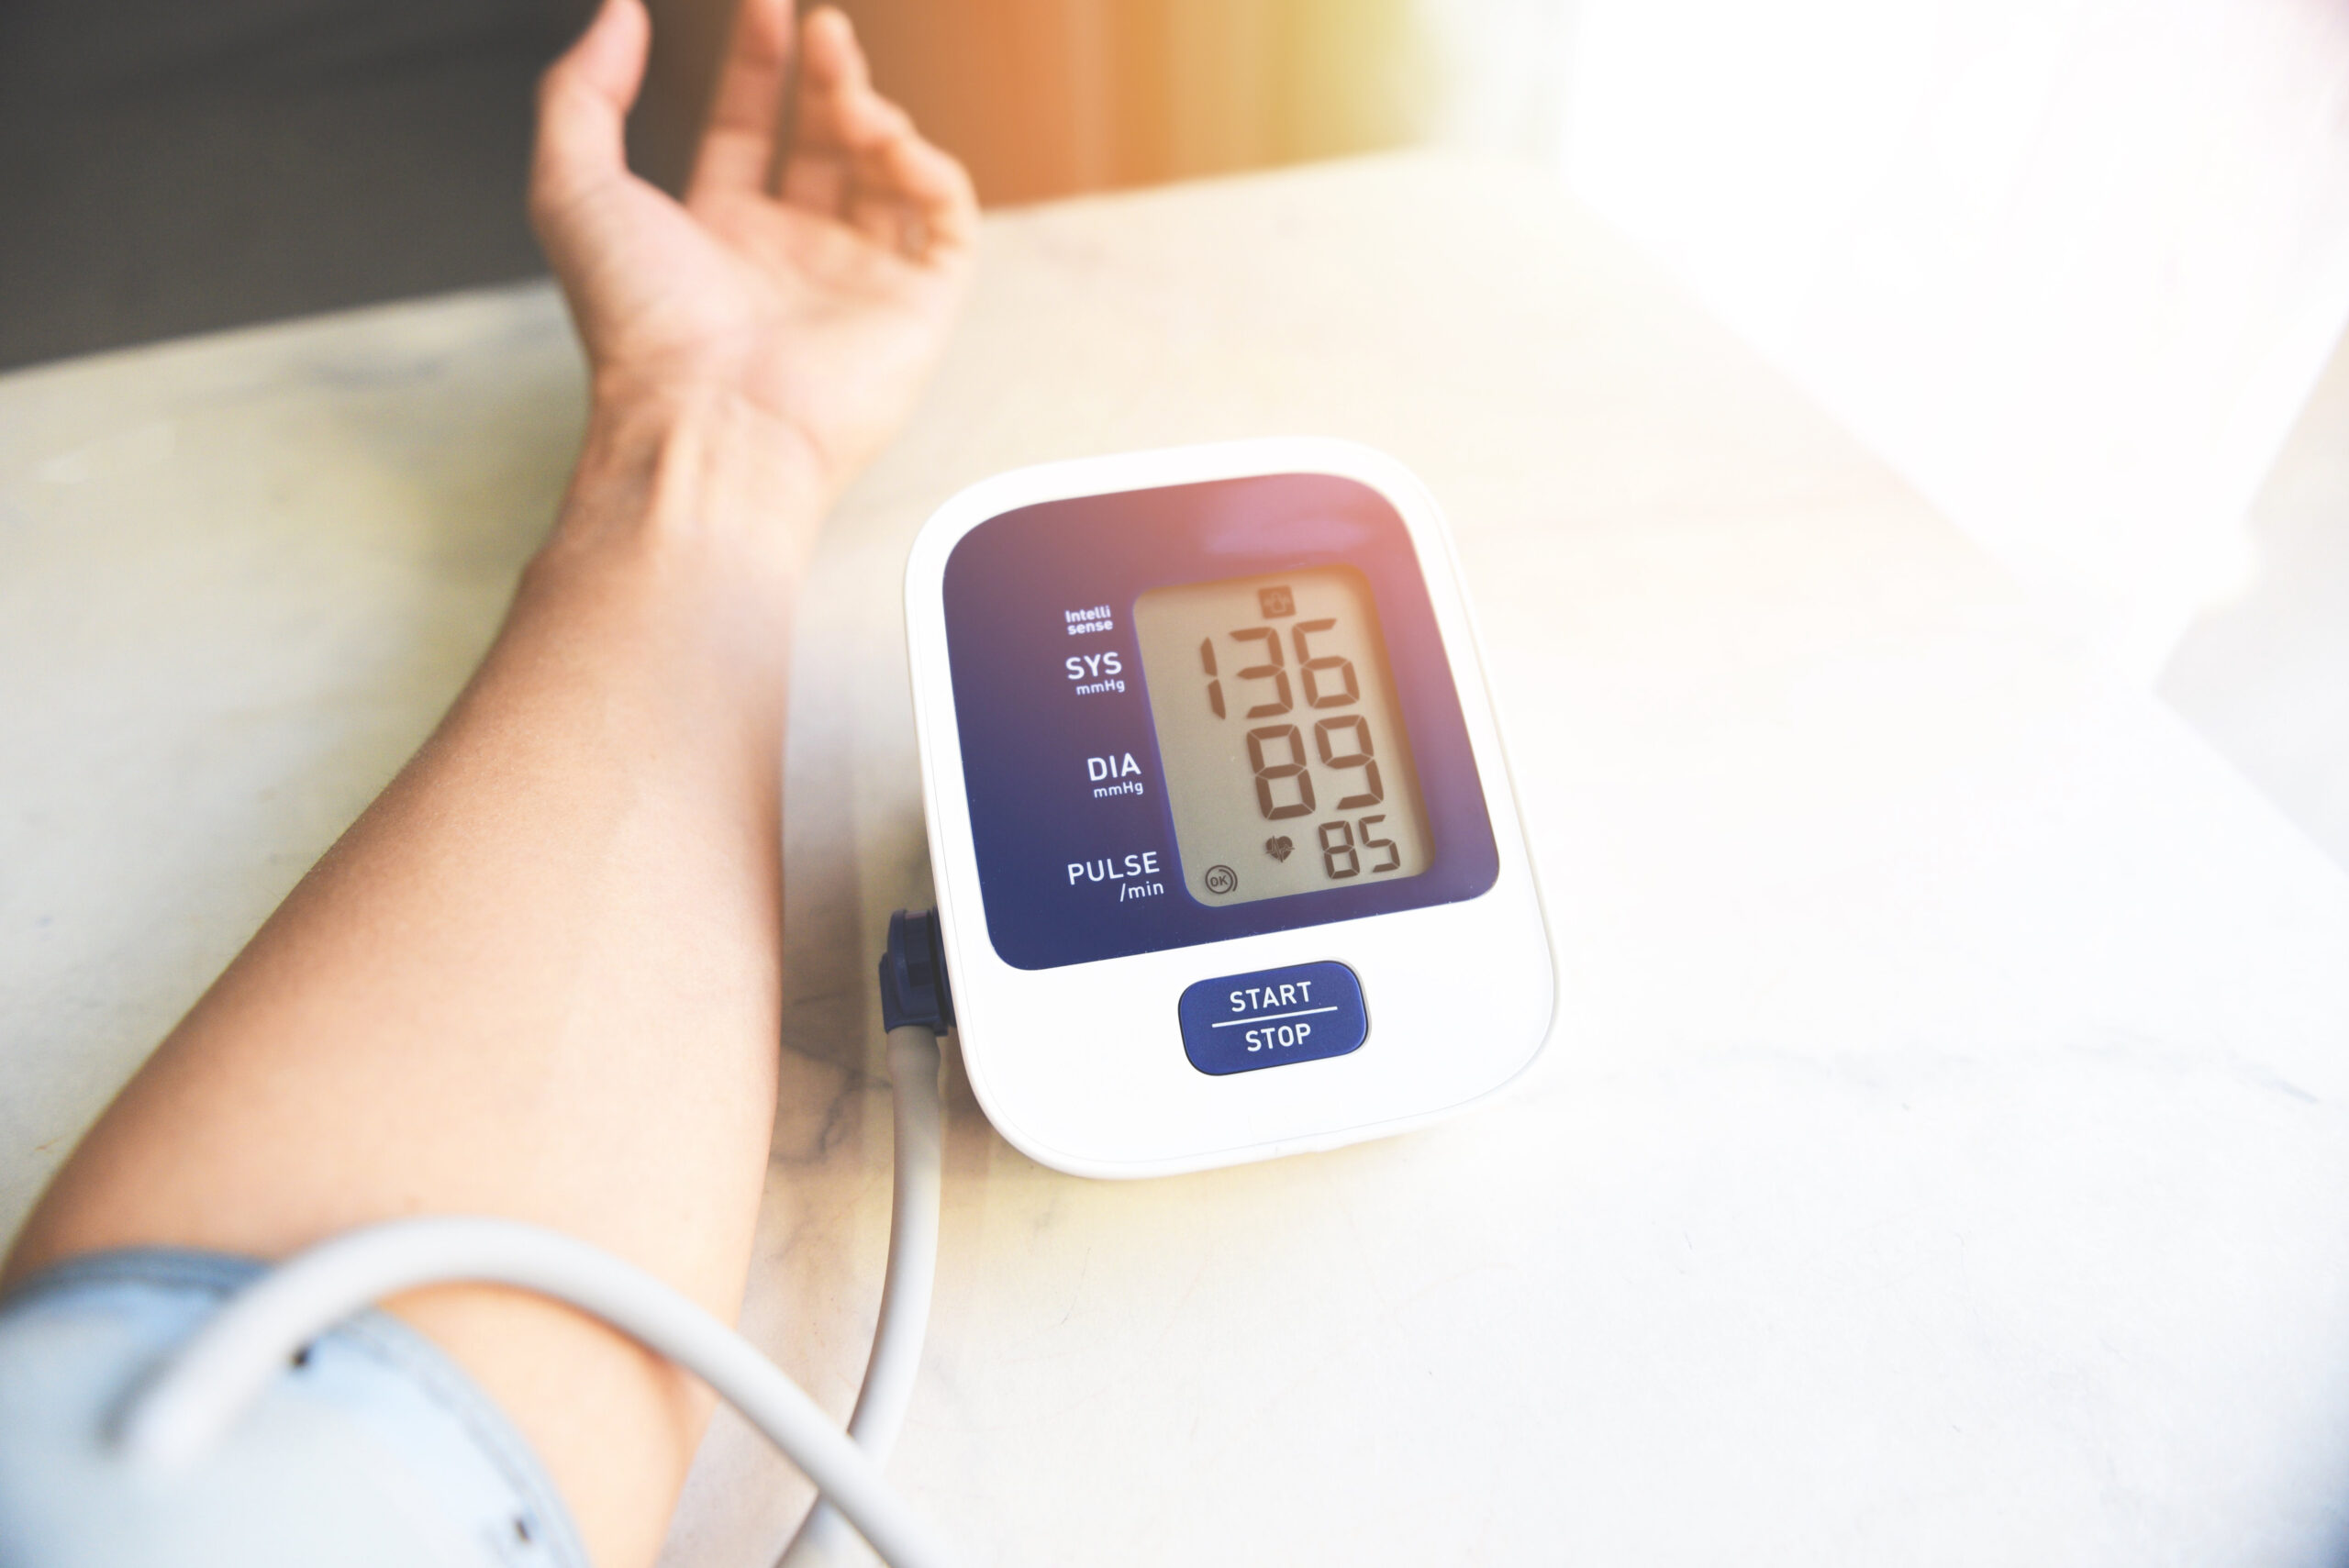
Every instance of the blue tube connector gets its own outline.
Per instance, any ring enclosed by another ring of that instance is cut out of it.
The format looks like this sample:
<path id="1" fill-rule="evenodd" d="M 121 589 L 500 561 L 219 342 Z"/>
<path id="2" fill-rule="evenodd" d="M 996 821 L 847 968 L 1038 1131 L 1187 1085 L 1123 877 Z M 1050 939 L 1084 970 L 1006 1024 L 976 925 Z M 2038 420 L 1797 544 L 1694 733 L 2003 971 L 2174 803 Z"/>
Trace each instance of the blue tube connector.
<path id="1" fill-rule="evenodd" d="M 938 915 L 934 909 L 915 913 L 900 909 L 891 915 L 886 950 L 879 963 L 879 989 L 885 1031 L 917 1023 L 941 1036 L 953 1026 L 954 1019 Z"/>

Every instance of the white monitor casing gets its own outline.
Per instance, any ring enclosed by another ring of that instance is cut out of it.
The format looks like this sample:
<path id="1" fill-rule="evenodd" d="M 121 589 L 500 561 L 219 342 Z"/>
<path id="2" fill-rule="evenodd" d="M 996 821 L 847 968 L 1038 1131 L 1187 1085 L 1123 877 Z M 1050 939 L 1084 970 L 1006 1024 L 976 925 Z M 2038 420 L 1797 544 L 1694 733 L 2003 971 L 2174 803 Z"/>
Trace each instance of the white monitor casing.
<path id="1" fill-rule="evenodd" d="M 931 863 L 963 1060 L 977 1097 L 996 1128 L 1023 1153 L 1063 1172 L 1102 1178 L 1168 1174 L 1324 1149 L 1405 1130 L 1464 1108 L 1499 1090 L 1531 1065 L 1551 1029 L 1555 976 L 1541 904 L 1450 532 L 1426 488 L 1397 461 L 1355 442 L 1292 437 L 1076 460 L 1006 473 L 963 490 L 933 514 L 914 543 L 906 574 L 907 642 Z M 1498 861 L 1495 880 L 1478 895 L 1453 902 L 1051 968 L 1018 968 L 1000 957 L 989 934 L 950 660 L 944 577 L 955 546 L 988 519 L 1041 502 L 1280 473 L 1334 475 L 1369 486 L 1396 510 L 1408 533 L 1453 678 Z M 1346 1054 L 1219 1076 L 1199 1071 L 1185 1053 L 1176 999 L 1196 982 L 1317 961 L 1342 962 L 1360 977 L 1370 1030 L 1362 1047 Z"/>

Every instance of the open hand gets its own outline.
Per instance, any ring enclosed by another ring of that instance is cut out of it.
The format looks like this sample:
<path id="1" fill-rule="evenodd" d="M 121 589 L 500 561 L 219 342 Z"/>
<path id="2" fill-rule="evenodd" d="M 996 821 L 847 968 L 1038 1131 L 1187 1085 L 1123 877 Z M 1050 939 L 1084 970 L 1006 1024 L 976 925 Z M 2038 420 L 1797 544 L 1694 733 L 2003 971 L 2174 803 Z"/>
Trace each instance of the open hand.
<path id="1" fill-rule="evenodd" d="M 531 220 L 562 284 L 591 362 L 598 414 L 649 406 L 682 413 L 725 402 L 729 417 L 748 413 L 764 439 L 799 447 L 819 493 L 836 493 L 894 432 L 941 348 L 968 272 L 976 231 L 976 201 L 962 166 L 918 135 L 905 112 L 875 93 L 847 18 L 827 7 L 796 25 L 791 0 L 742 0 L 688 187 L 682 204 L 629 172 L 624 160 L 623 122 L 643 77 L 651 30 L 642 0 L 605 0 L 588 29 L 543 78 L 530 193 Z M 794 53 L 800 68 L 793 125 L 783 123 Z"/>

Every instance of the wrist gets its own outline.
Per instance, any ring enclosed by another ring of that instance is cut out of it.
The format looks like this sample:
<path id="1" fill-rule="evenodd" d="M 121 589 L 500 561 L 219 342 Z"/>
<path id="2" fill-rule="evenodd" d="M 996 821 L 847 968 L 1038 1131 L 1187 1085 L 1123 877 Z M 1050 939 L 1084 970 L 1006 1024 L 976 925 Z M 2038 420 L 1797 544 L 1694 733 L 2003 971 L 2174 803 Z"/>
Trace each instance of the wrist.
<path id="1" fill-rule="evenodd" d="M 719 707 L 747 723 L 753 755 L 774 740 L 787 691 L 791 628 L 797 595 L 831 491 L 798 446 L 766 417 L 720 398 L 686 402 L 597 398 L 555 528 L 527 566 L 499 640 L 505 657 L 559 658 L 574 679 L 623 694 L 650 681 L 670 708 L 720 692 Z"/>
<path id="2" fill-rule="evenodd" d="M 807 439 L 782 419 L 721 390 L 651 391 L 611 384 L 598 376 L 584 443 L 555 528 L 532 566 L 534 573 L 618 570 L 698 589 L 728 584 L 758 595 L 791 591 L 800 579 L 838 485 Z"/>

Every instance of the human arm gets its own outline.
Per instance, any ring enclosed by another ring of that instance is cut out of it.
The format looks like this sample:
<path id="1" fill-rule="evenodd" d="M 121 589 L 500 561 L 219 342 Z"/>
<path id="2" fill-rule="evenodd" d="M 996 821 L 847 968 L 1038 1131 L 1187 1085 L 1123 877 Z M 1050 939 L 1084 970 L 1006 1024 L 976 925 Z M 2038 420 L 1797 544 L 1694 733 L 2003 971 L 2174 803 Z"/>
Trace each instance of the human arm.
<path id="1" fill-rule="evenodd" d="M 15 1245 L 10 1278 L 76 1252 L 154 1242 L 277 1257 L 352 1225 L 401 1214 L 475 1212 L 546 1223 L 646 1266 L 725 1318 L 740 1303 L 771 1124 L 780 998 L 780 778 L 793 604 L 824 511 L 902 415 L 943 337 L 967 270 L 975 214 L 962 172 L 872 92 L 844 22 L 821 12 L 795 30 L 785 0 L 744 5 L 693 183 L 677 204 L 626 172 L 621 122 L 642 70 L 649 28 L 639 0 L 610 0 L 543 86 L 531 209 L 589 350 L 592 403 L 585 445 L 554 532 L 529 567 L 495 646 L 433 738 L 303 883 L 153 1056 L 68 1162 Z M 604 1568 L 650 1562 L 708 1408 L 700 1389 L 627 1340 L 560 1307 L 493 1288 L 417 1292 L 393 1307 L 452 1353 L 514 1418 L 550 1467 Z M 806 66 L 779 200 L 769 186 L 795 35 Z"/>

